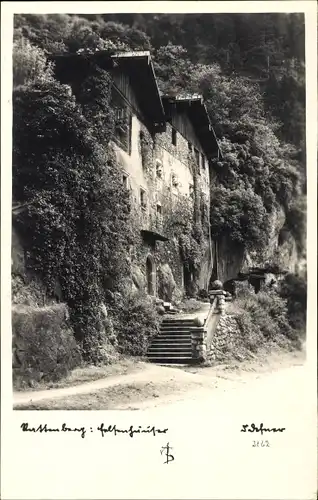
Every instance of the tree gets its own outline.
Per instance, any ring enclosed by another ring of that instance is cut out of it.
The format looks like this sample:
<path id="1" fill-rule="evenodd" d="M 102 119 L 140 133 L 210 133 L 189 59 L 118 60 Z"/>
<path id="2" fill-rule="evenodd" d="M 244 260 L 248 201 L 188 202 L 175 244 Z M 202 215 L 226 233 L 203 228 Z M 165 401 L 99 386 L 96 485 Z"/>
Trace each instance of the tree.
<path id="1" fill-rule="evenodd" d="M 64 299 L 69 306 L 75 333 L 84 350 L 84 356 L 98 359 L 103 335 L 102 325 L 100 321 L 100 303 L 105 299 L 104 290 L 120 286 L 128 271 L 127 251 L 134 240 L 133 225 L 129 223 L 130 214 L 128 194 L 123 193 L 120 172 L 106 143 L 103 148 L 94 134 L 94 128 L 77 103 L 69 87 L 52 80 L 46 81 L 38 80 L 33 83 L 17 89 L 13 96 L 14 110 L 13 127 L 13 195 L 16 200 L 28 202 L 27 210 L 19 216 L 18 222 L 27 245 L 28 267 L 41 276 L 50 294 L 58 281 L 61 287 Z"/>
<path id="2" fill-rule="evenodd" d="M 31 44 L 27 38 L 22 36 L 13 42 L 13 87 L 15 88 L 20 86 L 29 84 L 36 80 L 49 81 L 53 79 L 53 68 L 52 64 L 48 63 L 45 52 L 42 49 Z"/>

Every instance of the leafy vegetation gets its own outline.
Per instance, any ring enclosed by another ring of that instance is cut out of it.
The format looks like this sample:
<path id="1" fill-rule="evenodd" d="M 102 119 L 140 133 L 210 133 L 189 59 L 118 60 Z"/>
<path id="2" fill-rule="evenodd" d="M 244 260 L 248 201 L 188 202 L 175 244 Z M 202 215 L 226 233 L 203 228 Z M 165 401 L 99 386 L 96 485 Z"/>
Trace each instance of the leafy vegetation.
<path id="1" fill-rule="evenodd" d="M 13 307 L 12 314 L 13 347 L 14 359 L 13 379 L 16 387 L 26 386 L 35 382 L 57 380 L 68 373 L 68 371 L 79 365 L 81 361 L 81 353 L 75 341 L 73 333 L 67 320 L 67 308 L 61 304 L 41 308 L 32 306 Z"/>
<path id="2" fill-rule="evenodd" d="M 267 244 L 270 228 L 269 215 L 281 206 L 286 214 L 284 230 L 295 238 L 299 253 L 304 252 L 306 203 L 305 192 L 305 126 L 304 19 L 298 14 L 146 15 L 142 14 L 106 15 L 32 15 L 20 14 L 15 16 L 13 67 L 13 198 L 26 204 L 26 210 L 19 215 L 17 222 L 27 243 L 27 266 L 40 276 L 49 294 L 59 285 L 70 312 L 71 324 L 85 358 L 92 362 L 108 361 L 112 346 L 133 354 L 144 354 L 148 340 L 156 329 L 157 319 L 146 299 L 140 296 L 133 298 L 125 291 L 125 276 L 130 273 L 129 250 L 138 242 L 129 197 L 123 192 L 121 176 L 109 143 L 113 133 L 114 118 L 110 103 L 112 81 L 107 72 L 92 63 L 90 74 L 73 93 L 71 88 L 56 81 L 47 55 L 59 53 L 92 53 L 98 50 L 151 50 L 161 91 L 170 94 L 194 92 L 203 94 L 223 154 L 212 165 L 217 174 L 218 184 L 211 192 L 211 227 L 214 240 L 227 235 L 232 242 L 256 249 Z M 181 198 L 165 210 L 163 224 L 167 233 L 176 242 L 186 266 L 195 276 L 200 267 L 207 224 L 207 212 L 194 168 L 194 200 Z M 264 302 L 261 306 L 272 320 L 267 326 L 259 311 L 251 306 L 250 313 L 261 331 L 269 337 L 286 326 L 283 305 L 274 300 L 272 306 Z M 290 321 L 299 324 L 291 318 L 293 303 L 303 303 L 303 295 L 299 298 L 294 291 L 303 284 L 286 282 L 285 295 L 291 294 L 287 307 Z M 109 302 L 108 291 L 121 293 L 121 298 L 109 305 L 113 321 L 101 314 L 101 304 Z M 150 137 L 144 135 L 141 140 L 144 164 L 148 164 L 152 146 Z"/>
<path id="3" fill-rule="evenodd" d="M 83 349 L 84 356 L 99 361 L 104 357 L 98 352 L 108 331 L 101 322 L 99 308 L 104 299 L 104 290 L 119 287 L 128 270 L 127 251 L 134 240 L 133 225 L 129 223 L 130 212 L 128 194 L 123 193 L 120 174 L 111 151 L 107 143 L 111 136 L 111 112 L 109 104 L 110 84 L 108 75 L 98 70 L 91 76 L 97 83 L 92 97 L 93 107 L 87 112 L 85 98 L 76 100 L 68 86 L 62 85 L 49 76 L 44 78 L 45 70 L 39 64 L 39 75 L 35 74 L 33 81 L 28 80 L 14 89 L 14 108 L 13 195 L 15 199 L 27 203 L 27 209 L 19 215 L 17 222 L 27 244 L 28 267 L 40 275 L 47 288 L 47 293 L 52 293 L 57 282 L 61 287 L 64 299 L 70 308 L 71 319 L 76 337 Z M 103 144 L 97 133 L 103 123 Z M 104 113 L 95 116 L 102 107 Z M 30 49 L 27 43 L 26 48 L 28 54 Z M 35 49 L 37 56 L 41 49 Z"/>
<path id="4" fill-rule="evenodd" d="M 237 322 L 245 343 L 246 347 L 252 351 L 256 352 L 259 347 L 266 344 L 273 343 L 283 347 L 300 347 L 299 332 L 290 325 L 286 300 L 281 297 L 274 291 L 272 292 L 269 291 L 256 294 L 246 293 L 237 298 L 235 306 L 241 311 L 236 316 Z"/>
<path id="5" fill-rule="evenodd" d="M 143 356 L 146 354 L 150 339 L 157 334 L 159 329 L 159 320 L 153 303 L 150 297 L 142 292 L 137 294 L 127 294 L 123 297 L 122 295 L 118 295 L 110 306 L 113 319 L 114 326 L 117 332 L 119 352 L 135 356 Z"/>
<path id="6" fill-rule="evenodd" d="M 281 296 L 287 303 L 287 312 L 290 324 L 293 328 L 303 332 L 304 334 L 306 327 L 307 296 L 307 283 L 306 278 L 289 273 L 284 277 L 279 290 Z"/>
<path id="7" fill-rule="evenodd" d="M 205 99 L 216 133 L 222 140 L 220 144 L 224 157 L 213 165 L 218 173 L 220 181 L 228 191 L 239 189 L 241 196 L 240 206 L 252 191 L 260 198 L 267 213 L 273 211 L 277 203 L 283 206 L 288 218 L 293 219 L 295 201 L 298 206 L 299 230 L 290 231 L 296 239 L 299 250 L 304 251 L 303 227 L 305 223 L 305 205 L 298 201 L 305 189 L 305 164 L 304 141 L 305 125 L 304 20 L 301 14 L 226 14 L 156 15 L 148 14 L 98 15 L 22 15 L 16 16 L 15 38 L 19 42 L 22 36 L 48 53 L 109 49 L 130 50 L 151 50 L 161 92 L 176 94 L 180 92 L 201 92 Z M 224 232 L 232 236 L 233 240 L 246 238 L 246 234 L 239 234 L 236 221 L 227 220 L 226 225 L 222 228 L 219 221 L 217 234 Z M 227 197 L 238 199 L 239 194 L 237 190 L 234 196 L 229 192 Z M 246 244 L 253 245 L 256 238 L 252 238 Z M 266 238 L 266 227 L 262 237 Z"/>
<path id="8" fill-rule="evenodd" d="M 196 215 L 193 201 L 187 195 L 177 195 L 173 201 L 170 197 L 166 199 L 166 203 L 163 210 L 163 228 L 165 235 L 178 243 L 178 249 L 181 254 L 183 262 L 189 271 L 196 273 L 199 271 L 202 258 L 203 248 L 204 243 L 202 225 L 199 217 Z"/>

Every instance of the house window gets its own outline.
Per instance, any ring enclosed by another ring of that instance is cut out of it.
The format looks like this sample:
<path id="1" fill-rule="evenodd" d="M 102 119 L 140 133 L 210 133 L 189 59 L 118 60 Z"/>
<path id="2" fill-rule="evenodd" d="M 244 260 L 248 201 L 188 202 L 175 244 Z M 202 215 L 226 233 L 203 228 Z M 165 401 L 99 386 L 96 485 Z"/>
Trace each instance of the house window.
<path id="1" fill-rule="evenodd" d="M 129 154 L 131 153 L 131 138 L 132 118 L 132 114 L 129 105 L 117 90 L 113 87 L 112 100 L 112 105 L 114 110 L 115 124 L 114 137 L 114 141 L 125 151 Z"/>
<path id="2" fill-rule="evenodd" d="M 156 208 L 157 215 L 160 216 L 162 215 L 162 208 L 160 203 L 157 203 Z"/>
<path id="3" fill-rule="evenodd" d="M 177 133 L 176 129 L 172 128 L 172 143 L 175 147 L 177 144 Z"/>
<path id="4" fill-rule="evenodd" d="M 203 169 L 205 169 L 205 157 L 203 153 L 201 156 L 201 164 Z"/>
<path id="5" fill-rule="evenodd" d="M 179 184 L 178 177 L 178 176 L 173 172 L 171 176 L 171 182 L 173 187 L 176 188 L 177 188 Z"/>
<path id="6" fill-rule="evenodd" d="M 129 187 L 128 182 L 128 176 L 127 174 L 123 174 L 122 177 L 122 183 L 125 189 L 128 190 Z"/>
<path id="7" fill-rule="evenodd" d="M 145 210 L 147 206 L 146 197 L 146 192 L 145 190 L 141 188 L 140 191 L 140 204 L 142 209 Z"/>
<path id="8" fill-rule="evenodd" d="M 162 178 L 163 170 L 162 164 L 160 160 L 156 160 L 156 175 L 158 178 Z"/>

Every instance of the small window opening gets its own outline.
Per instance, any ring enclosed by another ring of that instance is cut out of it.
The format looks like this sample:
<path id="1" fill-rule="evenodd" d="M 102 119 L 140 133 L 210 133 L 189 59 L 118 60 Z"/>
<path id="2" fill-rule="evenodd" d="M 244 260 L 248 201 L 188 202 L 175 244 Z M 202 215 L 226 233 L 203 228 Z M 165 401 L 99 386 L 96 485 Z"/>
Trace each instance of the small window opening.
<path id="1" fill-rule="evenodd" d="M 173 127 L 172 130 L 172 143 L 175 147 L 177 143 L 177 132 Z"/>
<path id="2" fill-rule="evenodd" d="M 161 216 L 162 214 L 162 209 L 161 204 L 158 203 L 156 206 L 157 215 Z"/>
<path id="3" fill-rule="evenodd" d="M 205 169 L 205 157 L 203 153 L 201 156 L 201 164 L 203 169 Z"/>
<path id="4" fill-rule="evenodd" d="M 122 177 L 122 183 L 124 187 L 124 188 L 128 190 L 128 176 L 127 174 L 123 174 Z"/>
<path id="5" fill-rule="evenodd" d="M 158 178 L 162 178 L 163 168 L 162 169 L 162 164 L 160 160 L 157 160 L 156 163 L 156 175 Z"/>
<path id="6" fill-rule="evenodd" d="M 146 194 L 145 190 L 141 189 L 140 190 L 140 203 L 142 208 L 145 209 L 146 209 L 147 205 L 146 200 Z"/>

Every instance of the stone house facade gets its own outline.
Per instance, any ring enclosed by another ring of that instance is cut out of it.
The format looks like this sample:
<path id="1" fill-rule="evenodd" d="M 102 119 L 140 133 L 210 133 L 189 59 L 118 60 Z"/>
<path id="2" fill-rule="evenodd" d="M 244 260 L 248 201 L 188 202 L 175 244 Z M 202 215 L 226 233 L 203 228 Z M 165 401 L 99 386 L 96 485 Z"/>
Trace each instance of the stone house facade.
<path id="1" fill-rule="evenodd" d="M 98 57 L 111 73 L 113 81 L 112 90 L 112 105 L 115 115 L 115 131 L 113 139 L 113 145 L 118 163 L 121 167 L 123 188 L 129 190 L 138 218 L 142 238 L 140 247 L 136 252 L 132 252 L 133 280 L 137 288 L 143 288 L 151 295 L 158 295 L 167 300 L 172 297 L 163 297 L 160 291 L 160 276 L 165 275 L 172 283 L 172 288 L 181 293 L 186 292 L 193 277 L 190 270 L 185 266 L 176 241 L 165 234 L 164 222 L 166 210 L 174 204 L 179 197 L 187 197 L 192 204 L 196 203 L 196 191 L 200 190 L 203 205 L 209 221 L 210 186 L 213 176 L 210 159 L 220 154 L 217 141 L 203 100 L 201 95 L 161 96 L 151 60 L 150 53 L 146 52 L 127 52 L 108 55 L 99 53 Z M 197 287 L 207 289 L 212 271 L 214 255 L 214 249 L 209 228 L 205 228 L 206 238 L 200 272 L 197 281 Z M 61 76 L 61 68 L 65 67 L 57 60 L 57 74 Z M 63 73 L 63 83 L 70 83 L 70 78 Z"/>

